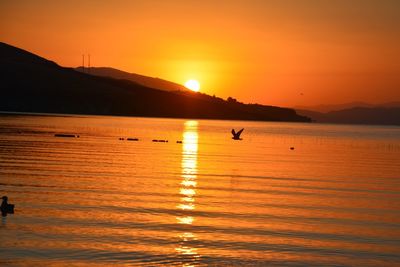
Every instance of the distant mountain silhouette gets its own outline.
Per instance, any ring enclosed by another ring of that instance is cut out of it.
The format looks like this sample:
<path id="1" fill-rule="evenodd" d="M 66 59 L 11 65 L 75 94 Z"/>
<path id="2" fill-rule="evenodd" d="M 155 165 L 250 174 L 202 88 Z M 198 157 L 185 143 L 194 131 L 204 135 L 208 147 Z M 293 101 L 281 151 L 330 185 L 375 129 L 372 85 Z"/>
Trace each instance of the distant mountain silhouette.
<path id="1" fill-rule="evenodd" d="M 150 88 L 131 81 L 90 75 L 76 71 L 71 68 L 60 67 L 55 63 L 18 48 L 0 42 L 0 111 L 77 114 L 113 115 L 156 117 L 191 118 L 250 120 L 277 121 L 291 121 L 306 122 L 311 120 L 306 117 L 297 115 L 293 109 L 259 105 L 255 104 L 242 104 L 231 98 L 227 101 L 203 94 L 186 91 L 170 92 Z"/>
<path id="2" fill-rule="evenodd" d="M 394 108 L 400 108 L 400 101 L 393 101 L 395 102 L 390 102 L 377 105 L 375 106 L 378 107 Z"/>
<path id="3" fill-rule="evenodd" d="M 356 107 L 373 107 L 373 105 L 368 103 L 362 102 L 349 102 L 351 103 L 335 104 L 330 104 L 311 106 L 298 106 L 294 107 L 294 109 L 299 110 L 307 110 L 312 111 L 325 113 L 328 112 L 338 110 L 348 109 Z"/>
<path id="4" fill-rule="evenodd" d="M 111 77 L 111 78 L 128 80 L 142 85 L 151 88 L 167 91 L 187 91 L 188 89 L 182 85 L 165 80 L 159 78 L 155 78 L 142 75 L 138 74 L 125 72 L 114 68 L 106 67 L 93 67 L 87 68 L 79 67 L 74 69 L 75 70 L 93 75 L 107 77 Z"/>
<path id="5" fill-rule="evenodd" d="M 293 108 L 296 110 L 302 110 L 313 111 L 323 113 L 327 113 L 327 112 L 343 110 L 347 109 L 363 107 L 367 108 L 384 108 L 382 107 L 391 108 L 400 107 L 400 101 L 396 101 L 398 102 L 392 102 L 377 104 L 373 104 L 362 102 L 353 102 L 341 104 L 322 105 L 312 106 L 297 106 Z"/>
<path id="6" fill-rule="evenodd" d="M 304 116 L 310 117 L 314 121 L 322 123 L 332 123 L 355 124 L 365 124 L 388 125 L 400 125 L 400 107 L 355 107 L 346 109 L 324 113 L 306 110 L 297 110 L 298 113 Z M 395 102 L 391 103 L 394 104 Z"/>

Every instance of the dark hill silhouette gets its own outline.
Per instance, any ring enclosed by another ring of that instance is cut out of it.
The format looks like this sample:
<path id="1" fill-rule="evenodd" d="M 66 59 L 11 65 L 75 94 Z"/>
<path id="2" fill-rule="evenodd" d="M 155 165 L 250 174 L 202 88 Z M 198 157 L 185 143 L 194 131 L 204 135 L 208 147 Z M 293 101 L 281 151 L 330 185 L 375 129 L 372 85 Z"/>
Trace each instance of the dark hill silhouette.
<path id="1" fill-rule="evenodd" d="M 350 103 L 336 104 L 327 104 L 311 106 L 297 106 L 293 108 L 296 110 L 306 110 L 313 111 L 321 113 L 325 113 L 333 111 L 340 110 L 348 109 L 356 107 L 373 107 L 373 105 L 368 103 L 362 102 L 348 102 Z"/>
<path id="2" fill-rule="evenodd" d="M 397 108 L 395 107 L 400 108 L 400 101 L 392 101 L 394 102 L 390 102 L 378 104 L 373 104 L 362 102 L 353 102 L 341 104 L 332 104 L 328 105 L 328 104 L 323 105 L 311 106 L 300 106 L 292 107 L 296 110 L 301 110 L 312 111 L 320 113 L 325 113 L 333 111 L 345 110 L 355 108 Z"/>
<path id="3" fill-rule="evenodd" d="M 287 121 L 310 121 L 307 117 L 300 116 L 292 109 L 258 105 L 246 105 L 233 100 L 228 101 L 202 94 L 181 91 L 177 93 L 152 89 L 130 81 L 90 75 L 78 72 L 71 68 L 65 68 L 45 59 L 23 50 L 0 42 L 0 90 L 1 94 L 0 103 L 0 110 L 7 111 L 75 114 L 114 115 L 158 117 L 193 118 L 250 120 Z"/>
<path id="4" fill-rule="evenodd" d="M 365 124 L 388 125 L 400 125 L 400 107 L 355 107 L 346 109 L 324 113 L 306 110 L 296 110 L 300 114 L 309 117 L 316 122 L 327 123 L 357 124 Z M 394 105 L 395 103 L 391 104 Z"/>
<path id="5" fill-rule="evenodd" d="M 117 79 L 121 79 L 128 80 L 147 87 L 167 91 L 187 91 L 188 89 L 182 85 L 165 80 L 159 78 L 155 78 L 133 73 L 131 73 L 108 67 L 93 67 L 87 68 L 79 67 L 74 69 L 75 70 L 93 75 L 105 77 L 109 77 Z"/>
<path id="6" fill-rule="evenodd" d="M 389 102 L 377 105 L 377 107 L 395 108 L 400 108 L 400 101 L 392 101 L 394 102 Z"/>

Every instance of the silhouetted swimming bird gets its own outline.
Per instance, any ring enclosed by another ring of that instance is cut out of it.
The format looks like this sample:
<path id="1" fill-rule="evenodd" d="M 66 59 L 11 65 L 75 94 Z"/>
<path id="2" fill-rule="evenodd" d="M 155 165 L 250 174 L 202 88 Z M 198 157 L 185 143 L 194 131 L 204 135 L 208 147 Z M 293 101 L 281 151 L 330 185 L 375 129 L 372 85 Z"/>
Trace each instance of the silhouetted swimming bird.
<path id="1" fill-rule="evenodd" d="M 241 133 L 242 133 L 244 129 L 243 127 L 240 131 L 236 132 L 235 131 L 233 128 L 231 132 L 233 136 L 232 139 L 237 140 L 242 140 L 240 137 Z"/>
<path id="2" fill-rule="evenodd" d="M 3 217 L 7 216 L 8 213 L 13 214 L 14 212 L 14 205 L 12 204 L 8 204 L 8 198 L 7 196 L 3 196 L 2 199 L 3 200 L 0 207 L 1 213 Z"/>

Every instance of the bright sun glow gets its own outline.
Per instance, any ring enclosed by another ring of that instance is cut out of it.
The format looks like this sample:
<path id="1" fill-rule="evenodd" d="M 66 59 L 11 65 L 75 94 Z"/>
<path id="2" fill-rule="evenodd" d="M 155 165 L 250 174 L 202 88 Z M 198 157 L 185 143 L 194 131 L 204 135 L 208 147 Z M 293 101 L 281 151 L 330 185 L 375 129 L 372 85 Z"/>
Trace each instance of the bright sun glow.
<path id="1" fill-rule="evenodd" d="M 185 83 L 185 87 L 193 91 L 198 92 L 200 89 L 200 83 L 196 80 L 189 80 Z"/>

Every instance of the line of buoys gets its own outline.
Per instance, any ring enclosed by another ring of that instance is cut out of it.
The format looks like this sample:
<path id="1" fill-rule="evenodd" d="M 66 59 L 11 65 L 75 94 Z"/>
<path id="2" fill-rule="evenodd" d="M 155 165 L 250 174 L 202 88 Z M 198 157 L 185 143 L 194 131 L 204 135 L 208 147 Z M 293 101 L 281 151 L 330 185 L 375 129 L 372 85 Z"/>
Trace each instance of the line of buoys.
<path id="1" fill-rule="evenodd" d="M 137 138 L 126 138 L 126 139 L 122 137 L 120 137 L 119 140 L 135 141 L 141 141 Z M 166 143 L 170 142 L 168 140 L 160 139 L 153 139 L 152 142 L 162 142 Z M 182 144 L 182 141 L 181 140 L 177 140 L 176 143 L 181 144 Z"/>
<path id="2" fill-rule="evenodd" d="M 76 134 L 69 134 L 57 133 L 59 134 L 54 134 L 55 137 L 59 137 L 72 138 L 79 138 L 80 136 Z"/>
<path id="3" fill-rule="evenodd" d="M 56 137 L 74 138 L 78 138 L 81 137 L 77 134 L 72 134 L 58 133 L 53 135 Z M 135 141 L 139 141 L 139 139 L 137 138 L 133 138 L 129 137 L 125 139 L 124 137 L 120 137 L 119 140 Z M 168 143 L 168 140 L 160 139 L 153 139 L 152 142 L 157 142 Z M 178 144 L 182 144 L 182 142 L 181 140 L 177 140 L 176 143 Z M 288 149 L 292 150 L 295 150 L 295 147 L 291 147 Z"/>
<path id="4" fill-rule="evenodd" d="M 137 138 L 133 138 L 129 137 L 125 139 L 124 137 L 121 137 L 118 139 L 124 141 L 122 140 L 130 141 L 139 141 L 139 139 Z"/>
<path id="5" fill-rule="evenodd" d="M 168 140 L 158 139 L 153 139 L 152 142 L 168 142 Z"/>
<path id="6" fill-rule="evenodd" d="M 78 138 L 81 137 L 77 134 L 72 134 L 58 133 L 53 135 L 56 137 L 74 138 Z M 126 138 L 122 137 L 119 137 L 118 140 L 125 141 L 123 140 L 130 141 L 140 141 L 140 139 L 138 138 L 134 138 L 130 137 Z M 169 141 L 165 139 L 153 139 L 152 142 L 157 142 L 168 143 Z M 175 142 L 180 144 L 183 142 L 179 140 Z"/>

